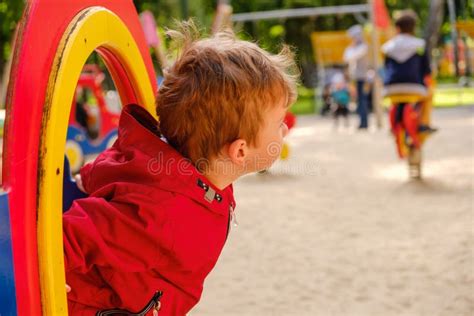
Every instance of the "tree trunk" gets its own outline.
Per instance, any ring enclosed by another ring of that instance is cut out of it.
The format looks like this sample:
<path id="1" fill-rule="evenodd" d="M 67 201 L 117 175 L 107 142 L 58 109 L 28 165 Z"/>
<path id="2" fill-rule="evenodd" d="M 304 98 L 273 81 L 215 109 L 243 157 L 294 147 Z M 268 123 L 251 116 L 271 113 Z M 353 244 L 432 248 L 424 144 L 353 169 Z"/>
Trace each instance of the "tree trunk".
<path id="1" fill-rule="evenodd" d="M 2 70 L 0 73 L 1 77 L 0 78 L 0 109 L 5 109 L 5 105 L 7 89 L 8 88 L 10 72 L 12 59 L 12 55 L 11 53 L 7 61 L 3 66 Z"/>
<path id="2" fill-rule="evenodd" d="M 451 35 L 453 44 L 454 56 L 455 67 L 456 75 L 458 78 L 460 76 L 459 63 L 459 55 L 458 36 L 456 26 L 456 9 L 455 5 L 454 0 L 447 0 L 448 4 L 449 13 L 449 17 L 451 26 Z"/>
<path id="3" fill-rule="evenodd" d="M 441 26 L 443 22 L 444 12 L 444 6 L 445 0 L 430 0 L 429 15 L 427 25 L 425 29 L 425 38 L 427 45 L 427 51 L 430 52 L 436 47 L 438 43 Z"/>

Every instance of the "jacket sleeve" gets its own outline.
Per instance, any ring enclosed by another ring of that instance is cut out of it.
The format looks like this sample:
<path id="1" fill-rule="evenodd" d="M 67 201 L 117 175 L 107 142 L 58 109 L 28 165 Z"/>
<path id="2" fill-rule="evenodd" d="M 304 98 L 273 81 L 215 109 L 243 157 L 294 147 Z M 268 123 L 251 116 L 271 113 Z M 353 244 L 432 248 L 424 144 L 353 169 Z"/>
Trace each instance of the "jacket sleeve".
<path id="1" fill-rule="evenodd" d="M 126 272 L 142 272 L 153 266 L 158 256 L 157 249 L 149 230 L 144 229 L 136 209 L 123 203 L 106 201 L 102 198 L 91 197 L 75 201 L 70 209 L 63 216 L 63 229 L 64 251 L 66 272 L 77 269 L 82 273 L 89 271 L 93 265 L 112 268 Z"/>

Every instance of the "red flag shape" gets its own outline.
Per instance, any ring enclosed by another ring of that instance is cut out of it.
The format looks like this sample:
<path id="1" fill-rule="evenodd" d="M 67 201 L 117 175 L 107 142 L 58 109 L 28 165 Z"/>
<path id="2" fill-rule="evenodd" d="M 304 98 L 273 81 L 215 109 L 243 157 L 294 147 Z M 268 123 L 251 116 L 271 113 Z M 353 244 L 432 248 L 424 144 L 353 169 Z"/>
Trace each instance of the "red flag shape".
<path id="1" fill-rule="evenodd" d="M 387 8 L 386 8 L 384 0 L 374 0 L 373 3 L 373 8 L 375 19 L 375 25 L 380 28 L 383 29 L 389 27 L 390 23 L 390 19 Z"/>

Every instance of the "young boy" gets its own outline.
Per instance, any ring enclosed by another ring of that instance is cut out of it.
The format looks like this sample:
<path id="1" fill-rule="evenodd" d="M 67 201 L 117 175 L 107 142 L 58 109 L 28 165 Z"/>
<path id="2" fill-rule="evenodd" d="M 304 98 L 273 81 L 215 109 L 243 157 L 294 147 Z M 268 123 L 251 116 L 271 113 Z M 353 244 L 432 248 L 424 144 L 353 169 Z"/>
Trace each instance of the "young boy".
<path id="1" fill-rule="evenodd" d="M 382 46 L 382 51 L 385 56 L 385 78 L 384 82 L 385 88 L 384 95 L 403 94 L 414 94 L 423 97 L 421 104 L 420 127 L 420 131 L 435 131 L 429 126 L 431 110 L 431 98 L 429 90 L 431 83 L 431 71 L 428 54 L 424 40 L 414 36 L 417 19 L 416 13 L 411 10 L 406 10 L 401 12 L 395 23 L 398 34 Z"/>
<path id="2" fill-rule="evenodd" d="M 200 299 L 205 278 L 215 265 L 229 233 L 235 206 L 232 183 L 242 175 L 268 168 L 279 156 L 279 149 L 288 130 L 283 121 L 288 108 L 296 99 L 295 78 L 287 72 L 295 65 L 291 54 L 287 48 L 277 55 L 271 55 L 252 43 L 239 40 L 230 32 L 219 32 L 209 39 L 197 40 L 195 28 L 186 22 L 181 33 L 173 32 L 183 45 L 176 61 L 167 72 L 157 98 L 158 123 L 141 107 L 132 104 L 124 108 L 120 120 L 118 138 L 114 145 L 81 170 L 83 188 L 90 196 L 76 201 L 64 215 L 64 247 L 67 284 L 73 289 L 67 294 L 70 315 L 109 315 L 115 313 L 133 313 L 169 315 L 185 315 Z"/>

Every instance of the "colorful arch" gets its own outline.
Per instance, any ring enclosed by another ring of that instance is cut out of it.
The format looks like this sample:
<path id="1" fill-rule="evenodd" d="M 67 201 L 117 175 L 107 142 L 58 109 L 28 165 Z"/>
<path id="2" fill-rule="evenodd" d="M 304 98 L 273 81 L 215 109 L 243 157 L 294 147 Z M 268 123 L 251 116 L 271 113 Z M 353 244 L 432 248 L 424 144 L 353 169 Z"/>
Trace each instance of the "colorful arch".
<path id="1" fill-rule="evenodd" d="M 113 78 L 123 103 L 138 103 L 153 112 L 155 84 L 155 76 L 136 11 L 131 0 L 72 0 L 61 2 L 50 0 L 38 0 L 28 2 L 20 27 L 19 36 L 16 42 L 11 78 L 7 99 L 7 113 L 5 130 L 3 168 L 3 188 L 8 194 L 14 273 L 17 315 L 67 315 L 62 249 L 62 185 L 64 150 L 71 102 L 80 72 L 88 56 L 95 50 L 102 56 Z"/>

